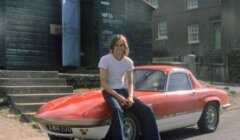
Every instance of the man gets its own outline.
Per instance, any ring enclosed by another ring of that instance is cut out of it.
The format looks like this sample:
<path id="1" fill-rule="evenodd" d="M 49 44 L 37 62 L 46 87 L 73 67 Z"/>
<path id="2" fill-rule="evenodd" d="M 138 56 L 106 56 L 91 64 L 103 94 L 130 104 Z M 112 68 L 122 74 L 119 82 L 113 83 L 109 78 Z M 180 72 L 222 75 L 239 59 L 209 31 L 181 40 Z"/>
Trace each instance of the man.
<path id="1" fill-rule="evenodd" d="M 124 109 L 130 109 L 135 114 L 138 119 L 140 123 L 141 137 L 142 140 L 160 140 L 160 138 L 157 127 L 155 119 L 151 108 L 138 99 L 133 96 L 133 68 L 134 70 L 133 61 L 128 57 L 129 49 L 127 39 L 122 35 L 116 34 L 118 35 L 113 36 L 109 49 L 110 49 L 110 53 L 102 57 L 101 58 L 99 63 L 100 79 L 101 85 L 103 89 L 103 96 L 107 104 L 110 108 L 112 114 L 112 118 L 111 122 L 110 131 L 111 140 L 125 140 L 124 131 L 123 121 L 124 115 Z M 124 88 L 124 81 L 126 75 L 127 77 L 127 89 Z"/>

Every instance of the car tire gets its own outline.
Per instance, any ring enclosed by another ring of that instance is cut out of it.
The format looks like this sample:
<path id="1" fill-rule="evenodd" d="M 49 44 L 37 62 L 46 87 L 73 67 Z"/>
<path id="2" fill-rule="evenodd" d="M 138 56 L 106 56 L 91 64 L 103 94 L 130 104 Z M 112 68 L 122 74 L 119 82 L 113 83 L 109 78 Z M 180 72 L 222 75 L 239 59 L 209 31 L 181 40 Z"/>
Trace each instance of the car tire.
<path id="1" fill-rule="evenodd" d="M 74 140 L 71 138 L 63 137 L 52 135 L 47 135 L 49 136 L 49 140 Z"/>
<path id="2" fill-rule="evenodd" d="M 207 103 L 205 107 L 200 119 L 197 124 L 198 124 L 198 126 L 200 130 L 201 131 L 205 133 L 208 133 L 213 132 L 217 129 L 219 121 L 219 107 L 217 103 L 215 102 L 210 102 L 208 103 Z"/>
<path id="3" fill-rule="evenodd" d="M 140 127 L 139 122 L 134 113 L 130 112 L 125 112 L 125 116 L 123 121 L 124 125 L 124 134 L 126 138 L 126 140 L 139 140 L 140 138 L 140 129 L 139 129 Z"/>

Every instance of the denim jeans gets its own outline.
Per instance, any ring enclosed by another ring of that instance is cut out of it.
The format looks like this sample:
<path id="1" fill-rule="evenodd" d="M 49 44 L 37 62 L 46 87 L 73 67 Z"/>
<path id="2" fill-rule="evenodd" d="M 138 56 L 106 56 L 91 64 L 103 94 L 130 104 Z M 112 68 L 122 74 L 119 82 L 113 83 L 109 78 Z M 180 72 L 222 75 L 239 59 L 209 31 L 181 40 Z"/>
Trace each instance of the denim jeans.
<path id="1" fill-rule="evenodd" d="M 132 106 L 129 110 L 133 112 L 136 116 L 140 124 L 141 138 L 141 140 L 160 140 L 160 135 L 157 127 L 155 118 L 151 108 L 144 103 L 140 100 L 135 97 L 132 99 L 134 100 L 134 104 Z M 103 96 L 108 106 L 110 107 L 112 118 L 109 132 L 108 139 L 113 140 L 125 140 L 124 133 L 124 127 L 123 123 L 124 115 L 124 111 L 119 104 L 115 97 L 103 90 Z M 128 97 L 128 93 L 126 89 L 114 89 L 115 91 L 125 97 Z"/>

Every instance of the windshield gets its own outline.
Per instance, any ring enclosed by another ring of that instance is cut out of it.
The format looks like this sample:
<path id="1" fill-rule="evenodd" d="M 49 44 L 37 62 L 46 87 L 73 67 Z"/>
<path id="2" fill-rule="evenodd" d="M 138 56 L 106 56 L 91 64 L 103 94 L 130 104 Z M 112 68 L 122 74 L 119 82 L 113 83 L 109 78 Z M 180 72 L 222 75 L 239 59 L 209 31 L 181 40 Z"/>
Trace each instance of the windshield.
<path id="1" fill-rule="evenodd" d="M 137 69 L 133 71 L 134 90 L 138 90 L 155 91 L 163 91 L 165 90 L 166 80 L 166 75 L 163 71 L 157 70 L 153 70 Z"/>

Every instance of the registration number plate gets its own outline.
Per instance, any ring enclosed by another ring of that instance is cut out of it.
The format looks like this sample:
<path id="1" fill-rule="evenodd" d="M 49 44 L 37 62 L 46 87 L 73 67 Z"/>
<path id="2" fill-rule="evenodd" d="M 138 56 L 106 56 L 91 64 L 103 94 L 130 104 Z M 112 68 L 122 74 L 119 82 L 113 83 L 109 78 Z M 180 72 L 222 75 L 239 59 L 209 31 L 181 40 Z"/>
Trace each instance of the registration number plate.
<path id="1" fill-rule="evenodd" d="M 71 127 L 67 126 L 53 125 L 46 125 L 47 129 L 53 132 L 62 133 L 66 134 L 70 134 L 73 133 Z"/>

